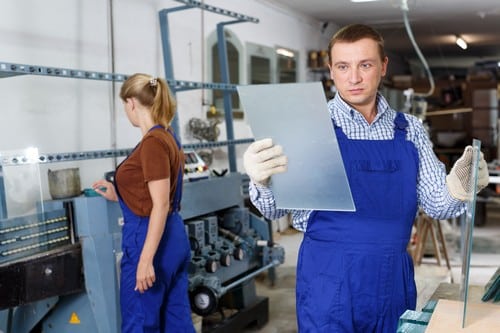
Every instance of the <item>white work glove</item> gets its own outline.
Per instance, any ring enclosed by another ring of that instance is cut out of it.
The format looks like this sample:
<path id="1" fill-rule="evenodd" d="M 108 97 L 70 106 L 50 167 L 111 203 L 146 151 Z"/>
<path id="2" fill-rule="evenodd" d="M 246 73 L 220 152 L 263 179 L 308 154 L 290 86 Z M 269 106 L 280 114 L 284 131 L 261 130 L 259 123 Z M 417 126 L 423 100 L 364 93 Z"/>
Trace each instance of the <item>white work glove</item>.
<path id="1" fill-rule="evenodd" d="M 456 199 L 463 201 L 470 200 L 472 192 L 472 185 L 471 173 L 473 153 L 473 146 L 467 146 L 464 151 L 463 155 L 456 161 L 446 179 L 446 183 L 450 193 Z M 480 154 L 478 165 L 477 186 L 476 193 L 480 191 L 489 184 L 489 177 L 488 168 L 482 152 Z"/>
<path id="2" fill-rule="evenodd" d="M 270 177 L 275 174 L 286 172 L 288 162 L 287 157 L 283 154 L 283 150 L 281 146 L 273 144 L 272 139 L 268 138 L 253 142 L 244 153 L 243 158 L 244 167 L 246 172 L 254 183 L 266 186 L 268 185 Z"/>

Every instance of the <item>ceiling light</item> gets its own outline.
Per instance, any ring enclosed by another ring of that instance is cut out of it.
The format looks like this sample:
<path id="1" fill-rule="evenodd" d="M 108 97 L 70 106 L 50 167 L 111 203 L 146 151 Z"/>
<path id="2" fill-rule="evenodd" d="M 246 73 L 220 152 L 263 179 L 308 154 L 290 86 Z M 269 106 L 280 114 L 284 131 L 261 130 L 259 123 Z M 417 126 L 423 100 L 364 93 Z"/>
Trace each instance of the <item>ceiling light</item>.
<path id="1" fill-rule="evenodd" d="M 370 2 L 379 1 L 377 0 L 349 0 L 354 3 Z"/>
<path id="2" fill-rule="evenodd" d="M 277 50 L 276 48 L 276 53 L 283 56 L 292 58 L 294 57 L 294 53 L 292 51 L 282 48 L 278 48 Z"/>
<path id="3" fill-rule="evenodd" d="M 462 37 L 458 36 L 456 38 L 456 44 L 461 48 L 465 50 L 466 48 L 467 50 L 467 44 L 466 42 Z"/>

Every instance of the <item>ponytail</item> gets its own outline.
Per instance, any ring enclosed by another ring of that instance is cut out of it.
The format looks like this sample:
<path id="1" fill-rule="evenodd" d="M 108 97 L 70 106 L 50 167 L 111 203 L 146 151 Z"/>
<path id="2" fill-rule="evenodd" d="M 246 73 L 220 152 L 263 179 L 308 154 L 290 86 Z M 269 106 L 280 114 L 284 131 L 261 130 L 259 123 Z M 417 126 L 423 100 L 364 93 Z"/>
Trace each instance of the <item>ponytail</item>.
<path id="1" fill-rule="evenodd" d="M 163 126 L 168 127 L 174 117 L 176 109 L 176 103 L 166 81 L 161 78 L 152 77 L 146 74 L 136 73 L 129 77 L 124 83 L 120 91 L 120 97 L 124 102 L 128 98 L 135 98 L 143 105 L 150 108 L 154 122 Z"/>

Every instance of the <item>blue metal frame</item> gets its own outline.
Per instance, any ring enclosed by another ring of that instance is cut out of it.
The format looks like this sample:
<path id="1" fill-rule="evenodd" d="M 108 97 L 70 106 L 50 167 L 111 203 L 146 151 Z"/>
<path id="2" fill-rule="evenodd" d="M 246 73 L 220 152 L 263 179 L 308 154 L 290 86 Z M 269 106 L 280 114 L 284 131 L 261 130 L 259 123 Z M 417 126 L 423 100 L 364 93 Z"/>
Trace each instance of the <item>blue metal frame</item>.
<path id="1" fill-rule="evenodd" d="M 242 22 L 240 19 L 235 21 L 223 22 L 217 24 L 217 36 L 218 48 L 219 62 L 221 73 L 221 79 L 223 83 L 230 84 L 230 77 L 227 52 L 227 45 L 224 32 L 225 25 L 233 24 Z M 223 94 L 224 113 L 225 119 L 227 138 L 229 140 L 234 140 L 234 132 L 232 112 L 232 92 L 225 90 Z M 231 145 L 228 148 L 229 170 L 233 172 L 237 171 L 235 146 Z"/>
<path id="2" fill-rule="evenodd" d="M 123 148 L 123 149 L 88 151 L 72 152 L 50 153 L 44 153 L 40 154 L 36 163 L 42 164 L 74 161 L 120 157 L 124 157 L 129 155 L 133 149 L 131 148 Z M 206 142 L 186 144 L 181 145 L 185 149 L 195 149 L 212 148 L 226 146 L 233 146 L 239 144 L 247 144 L 253 142 L 253 137 L 248 139 L 242 139 L 222 141 L 212 142 Z M 24 155 L 3 155 L 0 160 L 0 188 L 3 188 L 2 166 L 14 166 L 34 163 Z M 2 213 L 6 204 L 0 201 L 0 217 L 3 217 Z"/>
<path id="3" fill-rule="evenodd" d="M 175 82 L 170 40 L 169 36 L 170 34 L 168 18 L 168 14 L 174 12 L 186 9 L 197 8 L 237 19 L 232 21 L 217 23 L 218 49 L 222 84 L 200 84 L 199 86 L 195 84 L 187 89 L 172 87 L 173 92 L 206 87 L 212 89 L 220 88 L 223 92 L 225 121 L 226 127 L 228 152 L 229 168 L 230 172 L 237 172 L 236 159 L 236 154 L 234 144 L 234 131 L 232 113 L 232 99 L 231 94 L 236 90 L 236 86 L 230 83 L 229 71 L 227 54 L 226 41 L 224 34 L 224 26 L 226 25 L 244 22 L 248 22 L 259 23 L 258 19 L 206 4 L 193 0 L 174 0 L 187 5 L 172 8 L 164 9 L 159 12 L 160 26 L 164 63 L 165 77 Z M 176 132 L 179 132 L 178 118 L 176 114 L 172 122 L 172 126 Z"/>
<path id="4" fill-rule="evenodd" d="M 245 15 L 234 12 L 221 8 L 205 4 L 195 0 L 174 0 L 174 1 L 186 4 L 189 8 L 195 8 L 195 7 L 211 12 L 235 18 L 242 22 L 249 22 L 258 23 L 259 19 Z"/>
<path id="5" fill-rule="evenodd" d="M 32 75 L 47 76 L 78 79 L 106 81 L 123 82 L 130 76 L 127 74 L 100 72 L 77 69 L 55 67 L 51 67 L 36 65 L 12 63 L 8 62 L 0 62 L 0 78 L 5 78 L 23 75 Z M 223 90 L 236 90 L 236 85 L 229 85 L 218 83 L 203 83 L 192 81 L 176 80 L 167 78 L 165 79 L 174 91 L 181 91 L 208 88 L 206 89 Z"/>

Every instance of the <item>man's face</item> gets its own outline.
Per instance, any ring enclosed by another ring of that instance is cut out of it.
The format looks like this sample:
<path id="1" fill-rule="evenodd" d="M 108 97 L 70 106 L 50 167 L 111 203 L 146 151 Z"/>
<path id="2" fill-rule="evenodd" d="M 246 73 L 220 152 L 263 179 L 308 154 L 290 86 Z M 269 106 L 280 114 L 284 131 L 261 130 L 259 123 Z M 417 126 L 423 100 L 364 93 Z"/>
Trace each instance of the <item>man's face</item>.
<path id="1" fill-rule="evenodd" d="M 334 44 L 331 50 L 331 55 L 330 74 L 340 95 L 345 101 L 356 109 L 371 105 L 375 100 L 377 91 L 382 77 L 385 76 L 388 62 L 387 57 L 382 61 L 380 56 L 377 42 L 371 39 L 365 38 L 352 43 L 348 42 L 338 42 Z"/>

